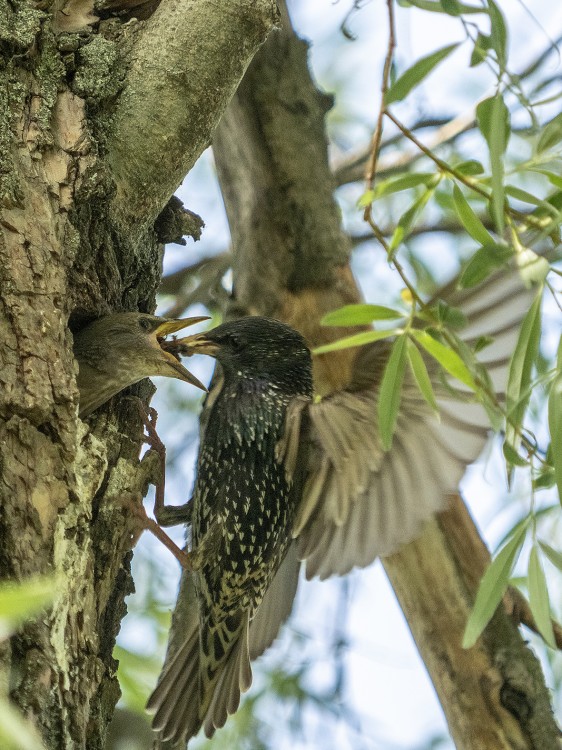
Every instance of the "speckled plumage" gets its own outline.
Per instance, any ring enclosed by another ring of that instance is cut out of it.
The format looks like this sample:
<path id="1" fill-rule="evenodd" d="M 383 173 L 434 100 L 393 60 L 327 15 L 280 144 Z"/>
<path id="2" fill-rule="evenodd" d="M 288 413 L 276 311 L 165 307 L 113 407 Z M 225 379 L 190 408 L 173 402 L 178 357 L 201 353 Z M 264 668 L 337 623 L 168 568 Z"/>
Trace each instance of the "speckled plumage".
<path id="1" fill-rule="evenodd" d="M 194 632 L 191 645 L 185 645 L 192 663 L 181 681 L 182 712 L 172 710 L 162 696 L 166 690 L 177 691 L 178 684 L 168 684 L 164 676 L 150 701 L 156 710 L 154 727 L 162 729 L 163 737 L 176 739 L 186 733 L 189 739 L 204 722 L 207 735 L 211 735 L 237 706 L 240 690 L 248 687 L 251 679 L 248 633 L 251 620 L 287 553 L 301 491 L 297 477 L 290 480 L 276 454 L 276 447 L 283 435 L 288 405 L 297 396 L 312 397 L 311 356 L 300 334 L 280 323 L 268 321 L 264 331 L 263 319 L 250 318 L 235 324 L 225 324 L 204 335 L 206 339 L 219 345 L 216 354 L 224 374 L 224 383 L 211 409 L 198 459 L 196 484 L 193 498 L 192 547 L 199 614 L 199 637 Z"/>
<path id="2" fill-rule="evenodd" d="M 280 347 L 277 335 L 287 327 L 260 317 L 222 326 L 206 335 L 225 372 L 225 386 L 211 391 L 218 394 L 205 430 L 195 497 L 195 560 L 204 566 L 194 574 L 184 571 L 184 582 L 193 576 L 198 593 L 200 614 L 191 606 L 174 623 L 174 643 L 148 707 L 155 713 L 153 725 L 164 737 L 189 739 L 203 725 L 208 737 L 238 708 L 240 695 L 251 683 L 250 659 L 257 658 L 274 640 L 282 623 L 289 615 L 298 580 L 299 560 L 304 562 L 307 577 L 325 578 L 369 565 L 377 556 L 388 556 L 419 535 L 425 522 L 446 506 L 448 493 L 455 492 L 467 466 L 479 456 L 490 430 L 487 413 L 460 381 L 445 382 L 437 363 L 428 357 L 426 364 L 440 410 L 438 421 L 408 372 L 404 380 L 392 449 L 385 453 L 380 439 L 377 415 L 381 376 L 388 358 L 389 342 L 377 341 L 358 351 L 349 386 L 314 403 L 310 396 L 310 358 L 299 335 L 287 328 L 280 340 L 299 342 L 293 349 Z M 509 363 L 523 316 L 534 292 L 526 288 L 516 269 L 490 277 L 480 287 L 458 290 L 454 282 L 437 295 L 464 312 L 467 325 L 458 333 L 467 346 L 474 348 L 483 336 L 492 336 L 495 344 L 478 353 L 500 398 L 505 389 Z M 245 348 L 243 334 L 237 353 L 220 341 L 222 328 L 234 338 L 249 327 L 260 333 L 251 337 L 253 345 Z M 251 509 L 256 509 L 264 524 L 253 541 Z M 195 336 L 177 341 L 191 354 Z M 265 494 L 259 491 L 264 485 L 282 488 Z"/>

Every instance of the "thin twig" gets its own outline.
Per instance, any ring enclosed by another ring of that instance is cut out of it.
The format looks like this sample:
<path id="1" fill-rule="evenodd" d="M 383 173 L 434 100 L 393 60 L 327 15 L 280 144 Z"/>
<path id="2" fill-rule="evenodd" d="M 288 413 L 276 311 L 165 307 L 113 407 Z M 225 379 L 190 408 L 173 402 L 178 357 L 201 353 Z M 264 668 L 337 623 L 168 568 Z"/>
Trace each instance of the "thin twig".
<path id="1" fill-rule="evenodd" d="M 472 190 L 480 194 L 489 201 L 491 200 L 491 193 L 480 185 L 478 180 L 462 173 L 441 159 L 427 147 L 403 124 L 387 109 L 384 113 L 408 139 L 413 143 L 429 158 L 433 161 L 444 174 L 448 174 Z M 543 229 L 545 225 L 545 220 L 538 219 L 531 214 L 526 214 L 517 210 L 506 204 L 504 210 L 509 215 L 523 222 L 539 229 Z"/>
<path id="2" fill-rule="evenodd" d="M 384 155 L 384 150 L 390 146 L 395 144 L 404 136 L 402 134 L 392 136 L 381 142 L 377 164 L 377 173 L 378 177 L 390 175 L 403 170 L 413 164 L 423 156 L 418 150 L 397 151 Z M 435 121 L 433 127 L 439 127 L 432 135 L 430 142 L 431 148 L 437 148 L 448 143 L 454 142 L 459 136 L 468 132 L 476 127 L 476 122 L 473 108 L 471 110 L 451 120 L 443 120 Z M 334 176 L 338 186 L 359 180 L 365 173 L 365 162 L 371 153 L 371 146 L 363 152 L 347 158 L 334 166 Z M 423 121 L 412 127 L 412 132 L 433 126 L 429 122 Z"/>
<path id="3" fill-rule="evenodd" d="M 412 227 L 409 233 L 409 237 L 416 237 L 423 235 L 435 233 L 440 233 L 457 234 L 466 233 L 466 228 L 460 222 L 453 219 L 444 219 L 441 221 L 429 224 L 418 224 Z M 349 236 L 353 248 L 374 238 L 371 231 L 367 231 L 360 234 L 354 234 Z M 492 230 L 493 224 L 488 214 L 478 214 L 479 219 L 487 229 Z M 390 236 L 393 232 L 395 227 L 387 225 L 388 226 L 378 226 L 379 230 L 384 237 Z"/>
<path id="4" fill-rule="evenodd" d="M 411 132 L 430 127 L 439 127 L 429 144 L 432 149 L 453 142 L 461 135 L 476 127 L 475 108 L 473 107 L 468 111 L 451 120 L 442 118 L 428 119 L 423 119 L 411 126 Z M 338 161 L 333 164 L 333 172 L 338 186 L 359 180 L 365 175 L 366 167 L 366 161 L 372 154 L 372 139 L 370 144 L 352 154 L 347 154 Z M 389 155 L 385 158 L 378 157 L 377 172 L 379 176 L 393 173 L 413 164 L 421 155 L 416 151 L 405 152 L 401 151 Z M 541 66 L 556 47 L 549 46 L 538 55 L 517 77 L 521 81 L 531 76 Z M 387 147 L 396 144 L 396 136 L 392 136 L 387 139 L 381 141 L 379 151 L 384 151 Z M 513 128 L 513 132 L 524 133 L 529 131 L 528 127 Z M 553 42 L 557 46 L 562 40 L 562 34 Z"/>
<path id="5" fill-rule="evenodd" d="M 403 124 L 386 108 L 385 114 L 405 136 L 409 140 L 424 154 L 434 162 L 442 172 L 451 175 L 471 189 L 480 194 L 488 200 L 490 199 L 490 195 L 488 191 L 481 187 L 478 181 L 460 172 L 441 159 L 426 146 Z"/>
<path id="6" fill-rule="evenodd" d="M 372 140 L 371 151 L 371 156 L 366 169 L 365 179 L 367 184 L 367 190 L 372 188 L 376 173 L 377 161 L 382 137 L 383 121 L 385 110 L 385 97 L 388 87 L 393 55 L 396 43 L 395 36 L 393 0 L 387 0 L 389 31 L 387 50 L 384 64 L 381 87 L 381 101 L 375 129 Z M 365 212 L 370 211 L 370 205 Z"/>
<path id="7" fill-rule="evenodd" d="M 179 317 L 190 305 L 198 303 L 209 306 L 217 302 L 221 294 L 220 280 L 229 267 L 231 262 L 230 253 L 223 253 L 212 258 L 207 258 L 198 263 L 183 269 L 163 279 L 163 283 L 159 291 L 160 294 L 172 294 L 175 298 L 173 304 L 164 313 L 164 317 Z"/>
<path id="8" fill-rule="evenodd" d="M 428 307 L 425 301 L 422 299 L 413 285 L 409 280 L 401 264 L 397 259 L 395 254 L 393 255 L 390 247 L 380 229 L 372 217 L 371 213 L 366 210 L 364 218 L 371 228 L 376 238 L 385 250 L 395 269 L 399 275 L 410 294 L 412 299 L 421 310 L 428 311 Z"/>
<path id="9" fill-rule="evenodd" d="M 560 295 L 550 282 L 550 281 L 546 280 L 546 285 L 549 290 L 551 293 L 555 303 L 560 310 L 562 311 L 562 306 L 561 302 L 559 298 Z"/>
<path id="10" fill-rule="evenodd" d="M 372 189 L 377 171 L 377 161 L 382 137 L 383 121 L 386 109 L 385 104 L 385 97 L 388 87 L 393 55 L 396 43 L 393 4 L 393 0 L 387 0 L 389 31 L 387 50 L 383 71 L 381 86 L 381 101 L 375 129 L 372 141 L 371 156 L 367 166 L 365 178 L 367 189 Z M 370 202 L 366 207 L 364 213 L 364 219 L 371 227 L 377 239 L 387 252 L 387 257 L 391 257 L 390 248 L 372 216 L 372 206 Z M 393 257 L 394 265 L 413 298 L 421 307 L 425 307 L 424 303 L 413 286 L 407 278 L 399 262 Z"/>
<path id="11" fill-rule="evenodd" d="M 200 272 L 205 267 L 211 265 L 223 266 L 228 264 L 231 256 L 229 250 L 221 253 L 206 256 L 195 262 L 163 277 L 160 284 L 159 293 L 164 294 L 175 294 L 180 291 L 186 280 Z"/>

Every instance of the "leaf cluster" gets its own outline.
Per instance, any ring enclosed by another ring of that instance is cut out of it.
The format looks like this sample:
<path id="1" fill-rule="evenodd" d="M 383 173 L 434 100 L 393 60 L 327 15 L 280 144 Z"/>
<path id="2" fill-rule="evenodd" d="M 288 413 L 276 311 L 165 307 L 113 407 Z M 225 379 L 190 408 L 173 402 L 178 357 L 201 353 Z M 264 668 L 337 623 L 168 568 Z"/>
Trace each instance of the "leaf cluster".
<path id="1" fill-rule="evenodd" d="M 562 498 L 562 353 L 555 364 L 548 364 L 541 349 L 543 299 L 546 292 L 558 310 L 562 310 L 557 284 L 561 273 L 557 263 L 562 219 L 562 114 L 551 115 L 548 106 L 561 97 L 561 90 L 544 100 L 544 84 L 509 71 L 509 30 L 500 6 L 492 0 L 475 5 L 452 0 L 401 0 L 400 6 L 456 17 L 465 41 L 449 44 L 423 57 L 384 86 L 381 112 L 420 153 L 420 170 L 398 169 L 387 177 L 373 178 L 358 203 L 391 263 L 402 276 L 409 308 L 396 309 L 374 305 L 347 306 L 326 316 L 323 324 L 347 326 L 374 324 L 373 330 L 352 335 L 315 350 L 319 353 L 386 339 L 392 343 L 380 387 L 377 415 L 383 449 L 391 450 L 405 374 L 408 367 L 424 399 L 438 417 L 438 407 L 427 365 L 428 355 L 446 374 L 467 386 L 486 409 L 495 430 L 505 424 L 503 444 L 507 478 L 511 481 L 516 467 L 529 473 L 531 491 L 527 518 L 513 529 L 484 577 L 465 636 L 465 646 L 473 645 L 504 595 L 525 542 L 531 542 L 526 575 L 520 582 L 528 591 L 533 616 L 544 641 L 554 648 L 552 613 L 543 563 L 545 558 L 559 568 L 559 553 L 538 537 L 535 492 L 555 487 Z M 463 315 L 443 304 L 429 304 L 418 290 L 418 280 L 409 277 L 399 258 L 403 254 L 412 259 L 411 244 L 423 214 L 430 214 L 429 225 L 438 230 L 440 214 L 456 222 L 465 250 L 457 287 L 473 288 L 501 270 L 517 267 L 526 285 L 535 285 L 536 293 L 522 324 L 510 364 L 505 401 L 494 394 L 487 371 L 478 360 L 478 351 L 494 342 L 482 339 L 469 349 L 456 334 Z M 440 65 L 467 46 L 471 48 L 469 67 L 485 66 L 495 75 L 495 92 L 474 104 L 474 122 L 484 157 L 474 158 L 474 142 L 470 154 L 463 154 L 462 146 L 446 154 L 443 149 L 426 147 L 394 114 Z M 549 435 L 546 442 L 533 434 L 533 406 L 547 397 Z M 395 221 L 380 227 L 375 216 L 392 214 L 396 206 L 402 207 Z M 516 129 L 513 123 L 524 114 L 529 125 Z M 388 320 L 396 321 L 392 328 L 385 327 Z"/>

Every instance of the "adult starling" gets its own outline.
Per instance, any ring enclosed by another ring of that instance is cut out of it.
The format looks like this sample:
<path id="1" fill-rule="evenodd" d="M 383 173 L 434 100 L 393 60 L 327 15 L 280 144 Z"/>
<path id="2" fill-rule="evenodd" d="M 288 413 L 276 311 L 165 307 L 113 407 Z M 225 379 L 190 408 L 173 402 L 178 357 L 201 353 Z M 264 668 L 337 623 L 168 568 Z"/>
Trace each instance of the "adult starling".
<path id="1" fill-rule="evenodd" d="M 217 357 L 223 372 L 222 385 L 208 397 L 212 403 L 202 438 L 193 503 L 192 544 L 193 577 L 199 608 L 190 607 L 180 625 L 185 639 L 170 654 L 147 708 L 154 713 L 153 726 L 162 739 L 188 740 L 203 726 L 208 737 L 236 711 L 241 694 L 251 682 L 250 662 L 270 645 L 290 611 L 296 587 L 300 560 L 305 560 L 307 577 L 342 574 L 396 550 L 419 534 L 423 521 L 445 506 L 447 494 L 455 491 L 467 465 L 477 458 L 490 430 L 487 414 L 462 384 L 445 382 L 435 362 L 426 362 L 440 408 L 438 422 L 414 383 L 406 377 L 391 451 L 384 453 L 378 433 L 376 407 L 382 371 L 388 358 L 389 344 L 381 341 L 359 350 L 350 387 L 314 403 L 311 398 L 311 361 L 304 341 L 298 333 L 279 322 L 262 318 L 247 318 L 177 342 L 186 353 L 202 352 Z M 495 343 L 480 353 L 498 394 L 504 390 L 509 358 L 532 292 L 527 292 L 517 271 L 490 279 L 476 289 L 456 291 L 454 284 L 442 291 L 449 304 L 461 308 L 467 320 L 461 336 L 469 346 L 490 335 Z"/>
<path id="2" fill-rule="evenodd" d="M 127 312 L 113 314 L 97 319 L 74 335 L 74 353 L 79 365 L 77 383 L 80 394 L 79 417 L 84 418 L 120 391 L 146 377 L 161 375 L 179 379 L 205 390 L 205 386 L 196 378 L 168 351 L 161 346 L 165 337 L 186 327 L 207 319 L 203 317 L 171 320 L 142 313 Z"/>
<path id="3" fill-rule="evenodd" d="M 164 738 L 192 737 L 204 722 L 207 735 L 211 735 L 238 706 L 241 691 L 248 689 L 251 681 L 250 659 L 260 650 L 261 633 L 255 634 L 254 616 L 288 551 L 302 489 L 298 471 L 289 476 L 284 465 L 277 457 L 277 445 L 283 436 L 288 408 L 297 399 L 312 400 L 312 357 L 301 335 L 284 324 L 260 318 L 246 318 L 189 339 L 192 351 L 210 354 L 220 362 L 224 380 L 211 409 L 199 453 L 193 502 L 191 555 L 199 610 L 199 622 L 190 630 L 169 672 L 163 677 L 148 705 L 155 711 L 154 728 L 162 729 Z M 299 572 L 292 554 L 293 570 Z"/>

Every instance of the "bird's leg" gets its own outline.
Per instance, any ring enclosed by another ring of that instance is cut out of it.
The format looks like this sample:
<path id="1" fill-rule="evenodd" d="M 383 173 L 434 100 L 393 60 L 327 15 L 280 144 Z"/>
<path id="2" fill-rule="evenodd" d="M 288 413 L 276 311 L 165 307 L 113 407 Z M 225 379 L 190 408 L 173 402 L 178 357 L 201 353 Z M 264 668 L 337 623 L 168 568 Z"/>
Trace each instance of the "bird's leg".
<path id="1" fill-rule="evenodd" d="M 138 398 L 137 407 L 147 434 L 144 437 L 145 442 L 156 452 L 160 459 L 161 467 L 161 479 L 155 485 L 155 499 L 153 513 L 160 527 L 167 527 L 184 524 L 191 524 L 192 506 L 191 500 L 180 506 L 165 505 L 165 496 L 166 456 L 166 448 L 156 431 L 157 413 L 155 409 L 151 407 L 147 411 L 142 401 Z"/>
<path id="2" fill-rule="evenodd" d="M 185 506 L 170 509 L 164 502 L 165 484 L 165 448 L 156 431 L 155 426 L 157 414 L 153 408 L 148 413 L 140 399 L 136 399 L 137 407 L 145 428 L 148 434 L 144 439 L 158 455 L 162 466 L 161 480 L 155 483 L 156 497 L 154 507 L 154 513 L 159 522 L 164 515 L 164 521 L 168 521 L 167 525 L 172 525 L 183 522 L 186 517 Z M 160 524 L 148 516 L 142 504 L 132 501 L 128 503 L 143 529 L 147 529 L 163 543 L 172 553 L 184 569 L 192 570 L 190 554 L 179 548 L 163 529 Z M 174 518 L 173 523 L 168 522 L 171 514 Z M 166 513 L 172 510 L 172 514 Z"/>
<path id="3" fill-rule="evenodd" d="M 156 522 L 148 516 L 143 505 L 132 500 L 127 503 L 139 521 L 142 528 L 150 531 L 176 558 L 182 567 L 187 570 L 192 570 L 193 568 L 190 554 L 179 548 L 176 544 Z"/>

